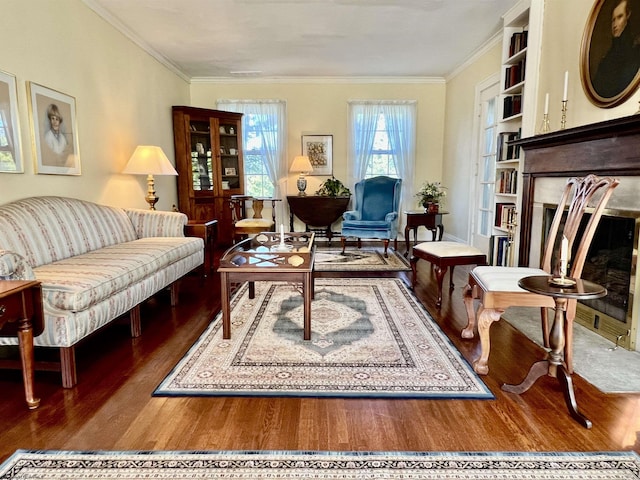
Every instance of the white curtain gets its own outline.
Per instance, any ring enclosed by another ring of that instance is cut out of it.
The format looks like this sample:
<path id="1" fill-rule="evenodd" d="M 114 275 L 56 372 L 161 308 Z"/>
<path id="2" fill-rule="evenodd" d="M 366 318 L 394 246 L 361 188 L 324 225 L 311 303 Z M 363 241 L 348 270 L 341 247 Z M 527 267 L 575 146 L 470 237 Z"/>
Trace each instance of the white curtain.
<path id="1" fill-rule="evenodd" d="M 359 180 L 365 178 L 368 160 L 371 155 L 378 117 L 381 113 L 385 116 L 386 126 L 391 149 L 394 153 L 398 176 L 403 180 L 400 211 L 412 209 L 414 205 L 414 196 L 413 181 L 415 170 L 415 162 L 417 105 L 416 101 L 354 101 L 349 103 L 349 183 L 351 188 Z M 401 214 L 400 219 L 401 232 L 404 228 L 405 217 Z"/>
<path id="2" fill-rule="evenodd" d="M 218 100 L 217 105 L 220 110 L 243 113 L 243 133 L 248 131 L 244 126 L 249 116 L 254 116 L 260 120 L 256 124 L 262 138 L 265 158 L 265 166 L 270 180 L 274 187 L 274 198 L 282 198 L 286 191 L 288 168 L 286 157 L 286 143 L 285 139 L 286 127 L 286 102 L 281 100 Z M 285 201 L 276 203 L 276 218 L 279 223 L 285 223 Z M 246 138 L 243 138 L 243 145 L 246 146 Z"/>

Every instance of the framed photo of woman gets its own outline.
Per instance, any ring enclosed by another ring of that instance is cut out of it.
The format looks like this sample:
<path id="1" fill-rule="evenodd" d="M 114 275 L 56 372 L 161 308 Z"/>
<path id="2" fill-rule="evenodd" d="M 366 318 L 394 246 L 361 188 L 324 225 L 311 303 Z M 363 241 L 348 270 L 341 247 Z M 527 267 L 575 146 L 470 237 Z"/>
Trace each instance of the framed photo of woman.
<path id="1" fill-rule="evenodd" d="M 81 170 L 76 119 L 76 107 L 74 98 L 65 94 L 34 83 L 29 81 L 29 109 L 31 130 L 37 173 L 44 174 L 81 175 Z"/>
<path id="2" fill-rule="evenodd" d="M 583 88 L 591 102 L 600 108 L 610 108 L 620 104 L 629 98 L 640 82 L 640 0 L 596 0 L 589 15 L 583 36 L 581 51 L 581 77 Z"/>
<path id="3" fill-rule="evenodd" d="M 18 116 L 16 79 L 14 75 L 0 71 L 0 173 L 23 173 L 22 151 L 21 147 Z"/>

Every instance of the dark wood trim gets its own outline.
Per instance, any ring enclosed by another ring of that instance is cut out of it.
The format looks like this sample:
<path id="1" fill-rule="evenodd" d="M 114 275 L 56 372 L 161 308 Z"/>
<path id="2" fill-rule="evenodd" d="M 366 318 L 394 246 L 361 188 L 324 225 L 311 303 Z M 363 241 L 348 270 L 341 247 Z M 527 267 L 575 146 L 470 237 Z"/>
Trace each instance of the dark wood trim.
<path id="1" fill-rule="evenodd" d="M 563 177 L 582 176 L 591 173 L 603 176 L 625 176 L 640 175 L 640 114 L 586 125 L 521 139 L 513 143 L 524 149 L 523 186 L 520 225 L 520 246 L 518 264 L 524 266 L 529 265 L 529 258 L 533 208 L 533 196 L 536 179 L 540 177 Z"/>

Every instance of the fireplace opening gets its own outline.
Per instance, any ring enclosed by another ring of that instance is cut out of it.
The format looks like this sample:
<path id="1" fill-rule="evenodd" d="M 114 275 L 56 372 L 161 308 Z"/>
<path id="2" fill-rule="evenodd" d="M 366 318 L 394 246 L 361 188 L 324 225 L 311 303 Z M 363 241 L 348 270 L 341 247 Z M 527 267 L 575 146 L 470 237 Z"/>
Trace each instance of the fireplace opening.
<path id="1" fill-rule="evenodd" d="M 608 295 L 599 299 L 579 301 L 575 321 L 619 345 L 629 349 L 635 349 L 635 329 L 632 325 L 633 311 L 633 296 L 635 285 L 635 254 L 638 244 L 638 234 L 640 221 L 640 212 L 607 210 L 602 216 L 587 254 L 581 277 L 606 287 Z M 543 220 L 543 237 L 546 238 L 557 206 L 545 206 Z M 581 227 L 582 232 L 586 226 L 591 214 L 585 214 Z M 556 265 L 559 245 L 554 248 L 555 254 L 551 264 Z M 577 245 L 573 245 L 573 255 L 577 249 Z"/>

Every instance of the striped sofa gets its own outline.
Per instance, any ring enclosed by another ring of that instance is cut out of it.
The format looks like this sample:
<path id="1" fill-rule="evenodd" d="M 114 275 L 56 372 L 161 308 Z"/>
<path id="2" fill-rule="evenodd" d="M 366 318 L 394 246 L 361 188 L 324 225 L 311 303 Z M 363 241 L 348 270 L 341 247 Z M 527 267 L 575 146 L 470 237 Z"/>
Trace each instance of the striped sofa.
<path id="1" fill-rule="evenodd" d="M 141 335 L 140 303 L 166 287 L 171 286 L 171 304 L 177 303 L 177 280 L 203 263 L 204 245 L 201 238 L 184 237 L 184 227 L 188 218 L 182 213 L 116 208 L 71 198 L 42 196 L 27 198 L 0 206 L 0 279 L 35 279 L 41 281 L 45 322 L 44 332 L 33 340 L 36 346 L 59 348 L 63 387 L 69 388 L 77 384 L 74 346 L 83 339 L 120 316 L 130 313 L 132 337 Z M 17 344 L 17 338 L 0 338 L 0 345 Z"/>

